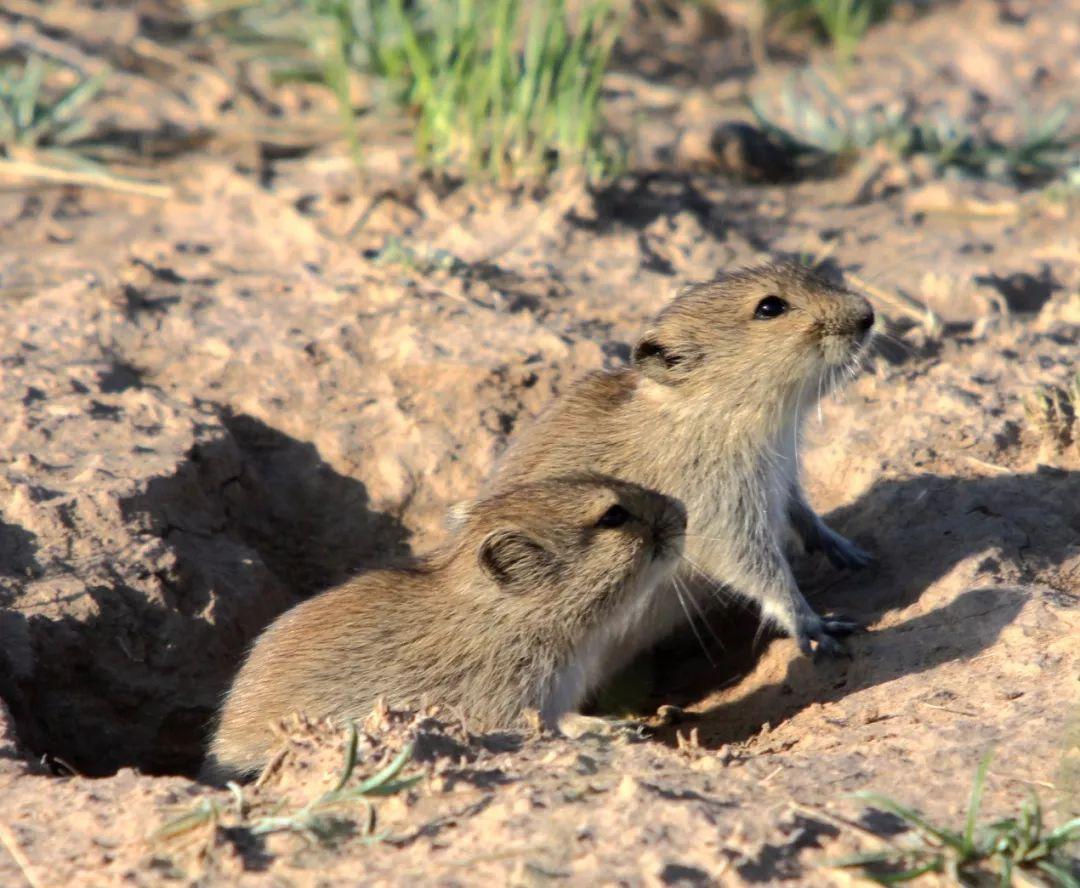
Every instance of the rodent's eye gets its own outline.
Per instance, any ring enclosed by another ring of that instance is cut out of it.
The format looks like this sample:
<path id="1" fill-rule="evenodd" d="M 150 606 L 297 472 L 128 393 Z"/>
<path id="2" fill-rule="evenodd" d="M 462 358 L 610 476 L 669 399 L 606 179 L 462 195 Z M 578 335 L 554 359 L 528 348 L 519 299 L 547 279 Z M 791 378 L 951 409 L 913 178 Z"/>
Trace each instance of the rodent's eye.
<path id="1" fill-rule="evenodd" d="M 634 517 L 624 508 L 617 504 L 607 509 L 603 515 L 597 520 L 596 527 L 605 528 L 617 528 L 623 526 Z"/>
<path id="2" fill-rule="evenodd" d="M 761 300 L 757 306 L 754 315 L 754 319 L 764 320 L 776 318 L 786 312 L 788 308 L 788 303 L 778 296 L 770 295 Z"/>

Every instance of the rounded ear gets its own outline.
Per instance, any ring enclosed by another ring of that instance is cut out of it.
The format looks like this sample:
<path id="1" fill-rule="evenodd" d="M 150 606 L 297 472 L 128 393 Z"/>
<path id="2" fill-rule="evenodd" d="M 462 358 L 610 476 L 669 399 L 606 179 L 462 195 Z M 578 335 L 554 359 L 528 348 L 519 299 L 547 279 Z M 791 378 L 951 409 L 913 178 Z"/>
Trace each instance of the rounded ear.
<path id="1" fill-rule="evenodd" d="M 672 385 L 679 381 L 691 363 L 684 352 L 677 352 L 663 345 L 656 337 L 656 333 L 646 333 L 635 345 L 632 354 L 633 365 L 645 376 L 661 384 Z"/>
<path id="2" fill-rule="evenodd" d="M 543 574 L 551 559 L 551 553 L 538 541 L 519 530 L 501 530 L 490 533 L 481 544 L 478 555 L 479 564 L 484 572 L 494 581 L 502 587 L 512 586 Z"/>

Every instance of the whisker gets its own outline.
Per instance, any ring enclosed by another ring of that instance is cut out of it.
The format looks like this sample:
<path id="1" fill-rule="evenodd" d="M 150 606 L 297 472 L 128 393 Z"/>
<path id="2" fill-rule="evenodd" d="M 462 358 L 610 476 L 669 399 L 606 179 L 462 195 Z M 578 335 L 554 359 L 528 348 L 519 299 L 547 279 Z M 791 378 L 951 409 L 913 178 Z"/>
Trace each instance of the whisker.
<path id="1" fill-rule="evenodd" d="M 799 461 L 799 435 L 801 416 L 801 402 L 805 387 L 805 379 L 798 387 L 796 395 L 796 407 L 794 415 L 795 418 L 792 424 L 792 439 L 794 459 L 797 465 Z"/>
<path id="2" fill-rule="evenodd" d="M 717 666 L 698 631 L 689 611 L 686 605 L 683 593 L 678 583 L 674 583 L 674 588 L 676 592 L 676 596 L 698 643 L 709 662 L 715 667 Z"/>
<path id="3" fill-rule="evenodd" d="M 732 603 L 743 605 L 748 604 L 742 597 L 729 591 L 724 584 L 716 580 L 689 557 L 683 554 L 682 559 L 704 580 L 702 587 L 715 601 L 723 605 L 728 605 Z"/>
<path id="4" fill-rule="evenodd" d="M 895 335 L 885 330 L 875 332 L 873 339 L 866 349 L 869 353 L 873 348 L 874 353 L 880 354 L 881 350 L 878 344 L 882 342 L 888 343 L 900 349 L 905 355 L 910 356 L 915 355 L 916 351 L 914 346 L 910 343 Z"/>
<path id="5" fill-rule="evenodd" d="M 819 373 L 817 383 L 817 397 L 816 402 L 817 414 L 819 425 L 823 423 L 821 403 L 823 397 L 822 388 L 823 382 L 828 371 L 826 369 L 825 373 Z"/>
<path id="6" fill-rule="evenodd" d="M 717 645 L 722 649 L 724 648 L 723 642 L 720 640 L 708 619 L 706 614 L 701 608 L 700 604 L 697 602 L 696 597 L 689 588 L 684 586 L 687 598 L 694 609 L 697 613 L 706 629 Z M 676 583 L 680 582 L 676 576 Z"/>

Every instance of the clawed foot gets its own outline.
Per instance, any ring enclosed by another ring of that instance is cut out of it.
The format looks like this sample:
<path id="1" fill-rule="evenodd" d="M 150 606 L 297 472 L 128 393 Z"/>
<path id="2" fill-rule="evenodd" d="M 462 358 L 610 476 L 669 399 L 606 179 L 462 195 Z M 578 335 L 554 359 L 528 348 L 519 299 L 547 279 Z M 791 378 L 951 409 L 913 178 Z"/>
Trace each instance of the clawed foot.
<path id="1" fill-rule="evenodd" d="M 797 637 L 798 644 L 803 654 L 817 656 L 824 655 L 851 658 L 851 654 L 840 639 L 859 631 L 862 627 L 855 621 L 843 616 L 821 617 L 814 615 L 812 619 L 804 620 Z"/>
<path id="2" fill-rule="evenodd" d="M 873 562 L 873 556 L 840 534 L 823 525 L 820 530 L 817 546 L 836 569 L 863 569 Z"/>

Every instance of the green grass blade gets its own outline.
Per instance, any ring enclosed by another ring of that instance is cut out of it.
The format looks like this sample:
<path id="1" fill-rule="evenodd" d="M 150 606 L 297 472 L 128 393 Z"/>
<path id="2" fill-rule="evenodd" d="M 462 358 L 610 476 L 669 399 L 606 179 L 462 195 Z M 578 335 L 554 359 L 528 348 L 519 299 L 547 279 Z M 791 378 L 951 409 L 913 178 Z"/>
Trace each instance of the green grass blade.
<path id="1" fill-rule="evenodd" d="M 112 69 L 105 69 L 101 70 L 73 88 L 51 108 L 51 116 L 54 121 L 65 122 L 71 120 L 75 113 L 95 97 L 101 91 L 112 74 Z"/>
<path id="2" fill-rule="evenodd" d="M 1012 859 L 1005 857 L 1002 862 L 999 883 L 999 888 L 1010 888 L 1013 883 L 1013 873 L 1014 865 Z"/>
<path id="3" fill-rule="evenodd" d="M 978 765 L 970 797 L 963 837 L 964 853 L 969 856 L 974 852 L 974 842 L 976 826 L 992 754 L 988 752 Z"/>
<path id="4" fill-rule="evenodd" d="M 881 874 L 873 873 L 867 875 L 881 884 L 888 885 L 910 882 L 926 874 L 933 872 L 940 872 L 942 868 L 942 860 L 938 858 L 921 865 L 895 873 L 885 873 Z"/>
<path id="5" fill-rule="evenodd" d="M 35 120 L 35 113 L 39 106 L 38 99 L 45 71 L 45 64 L 39 56 L 34 55 L 30 57 L 26 63 L 21 79 L 17 82 L 14 92 L 14 116 L 17 128 L 21 131 L 28 130 L 33 124 Z"/>
<path id="6" fill-rule="evenodd" d="M 1069 870 L 1062 866 L 1048 860 L 1036 862 L 1035 867 L 1050 876 L 1053 881 L 1054 888 L 1080 888 L 1080 881 Z"/>
<path id="7" fill-rule="evenodd" d="M 350 778 L 356 766 L 358 745 L 358 732 L 355 723 L 350 721 L 348 726 L 349 730 L 344 764 L 339 778 L 331 792 L 335 793 L 343 789 Z"/>
<path id="8" fill-rule="evenodd" d="M 0 101 L 0 147 L 9 146 L 15 142 L 16 129 L 15 120 L 13 114 L 7 105 L 2 101 Z"/>
<path id="9" fill-rule="evenodd" d="M 1077 817 L 1057 827 L 1046 836 L 1045 841 L 1052 847 L 1057 847 L 1073 841 L 1080 841 L 1080 817 Z"/>
<path id="10" fill-rule="evenodd" d="M 414 746 L 410 743 L 406 745 L 396 757 L 388 765 L 356 788 L 358 792 L 367 794 L 379 789 L 382 785 L 390 782 L 398 775 L 411 758 Z"/>

